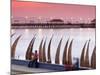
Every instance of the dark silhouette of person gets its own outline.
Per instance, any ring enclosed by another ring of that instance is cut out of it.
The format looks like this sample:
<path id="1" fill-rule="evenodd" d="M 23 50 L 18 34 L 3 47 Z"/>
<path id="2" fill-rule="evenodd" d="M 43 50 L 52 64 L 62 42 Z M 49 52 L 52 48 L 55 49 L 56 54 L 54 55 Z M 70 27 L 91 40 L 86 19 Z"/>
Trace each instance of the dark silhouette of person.
<path id="1" fill-rule="evenodd" d="M 79 58 L 76 58 L 76 63 L 74 65 L 76 70 L 79 70 Z"/>
<path id="2" fill-rule="evenodd" d="M 35 64 L 35 68 L 38 68 L 38 55 L 37 50 L 35 50 L 34 57 L 34 61 L 33 61 Z"/>
<path id="3" fill-rule="evenodd" d="M 33 52 L 31 56 L 31 61 L 29 63 L 28 67 L 33 67 L 38 68 L 38 54 L 36 49 L 34 54 Z"/>
<path id="4" fill-rule="evenodd" d="M 34 60 L 34 53 L 32 53 L 31 56 L 31 58 L 29 62 L 28 67 L 33 67 L 34 63 L 33 64 Z"/>

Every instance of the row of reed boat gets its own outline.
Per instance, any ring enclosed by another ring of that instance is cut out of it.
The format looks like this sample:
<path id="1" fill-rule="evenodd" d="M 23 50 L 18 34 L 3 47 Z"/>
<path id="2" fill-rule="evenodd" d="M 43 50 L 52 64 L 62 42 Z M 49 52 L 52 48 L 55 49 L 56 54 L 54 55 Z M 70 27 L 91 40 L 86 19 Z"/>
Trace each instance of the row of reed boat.
<path id="1" fill-rule="evenodd" d="M 89 63 L 89 46 L 90 40 L 88 41 L 86 41 L 83 47 L 80 59 L 80 66 L 83 67 L 89 67 L 95 69 L 96 67 L 96 46 L 95 46 L 91 57 L 91 61 Z M 46 56 L 46 52 L 45 48 L 46 42 L 46 38 L 44 42 L 43 44 L 43 41 L 44 39 L 41 40 L 39 47 L 39 62 L 50 63 L 52 64 L 51 59 L 51 53 L 50 55 L 51 51 L 51 43 L 53 38 L 53 34 L 49 42 L 48 46 L 47 50 L 48 48 L 47 54 L 47 58 Z M 72 65 L 72 49 L 73 39 L 69 42 L 69 38 L 66 42 L 64 49 L 63 54 L 62 64 Z M 32 50 L 34 45 L 35 39 L 35 37 L 36 39 L 35 34 L 30 42 L 26 52 L 25 58 L 27 59 L 25 60 L 32 60 Z M 62 42 L 62 38 L 61 38 L 58 45 L 56 52 L 55 59 L 55 64 L 60 64 L 60 56 L 59 58 L 60 54 L 60 49 Z M 17 44 L 21 36 L 22 35 L 18 36 L 11 47 L 11 57 L 14 58 L 15 58 L 15 53 Z M 12 34 L 11 37 L 15 35 L 13 34 Z M 69 43 L 69 47 L 68 46 Z M 87 45 L 87 49 L 86 47 Z"/>
<path id="2" fill-rule="evenodd" d="M 82 49 L 81 58 L 80 58 L 80 66 L 82 66 L 82 67 L 90 67 L 95 69 L 96 68 L 96 46 L 94 47 L 93 52 L 91 57 L 91 62 L 89 62 L 89 43 L 90 43 L 90 40 L 88 42 L 87 41 L 85 42 L 83 49 Z M 86 48 L 86 44 L 87 44 L 87 48 Z M 86 53 L 85 53 L 86 50 Z M 87 43 L 88 43 L 88 44 Z"/>

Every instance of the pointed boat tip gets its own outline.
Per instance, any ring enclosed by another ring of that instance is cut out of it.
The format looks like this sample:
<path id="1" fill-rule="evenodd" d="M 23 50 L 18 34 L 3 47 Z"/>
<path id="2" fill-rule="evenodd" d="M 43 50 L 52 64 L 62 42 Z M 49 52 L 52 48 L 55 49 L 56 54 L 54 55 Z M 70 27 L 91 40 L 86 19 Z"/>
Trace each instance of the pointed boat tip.
<path id="1" fill-rule="evenodd" d="M 90 40 L 86 40 L 85 45 L 88 41 Z"/>
<path id="2" fill-rule="evenodd" d="M 21 34 L 17 37 L 19 38 L 23 35 Z"/>
<path id="3" fill-rule="evenodd" d="M 52 35 L 51 39 L 55 36 L 53 35 Z"/>
<path id="4" fill-rule="evenodd" d="M 90 37 L 89 39 L 89 43 L 91 41 Z"/>
<path id="5" fill-rule="evenodd" d="M 42 41 L 46 40 L 45 39 L 44 35 L 41 40 Z"/>
<path id="6" fill-rule="evenodd" d="M 10 33 L 11 35 L 15 35 L 17 33 Z"/>
<path id="7" fill-rule="evenodd" d="M 96 50 L 96 46 L 94 46 L 94 50 Z"/>
<path id="8" fill-rule="evenodd" d="M 54 34 L 52 34 L 52 36 L 53 38 Z"/>
<path id="9" fill-rule="evenodd" d="M 37 35 L 38 34 L 33 34 L 33 38 L 35 38 Z"/>
<path id="10" fill-rule="evenodd" d="M 67 40 L 70 40 L 70 38 L 69 36 Z"/>
<path id="11" fill-rule="evenodd" d="M 35 37 L 38 35 L 36 34 L 32 35 Z"/>
<path id="12" fill-rule="evenodd" d="M 42 42 L 44 40 L 44 36 L 41 40 Z"/>
<path id="13" fill-rule="evenodd" d="M 22 34 L 18 35 L 21 36 L 22 36 Z"/>
<path id="14" fill-rule="evenodd" d="M 12 32 L 11 37 L 15 35 L 17 33 L 13 33 Z"/>
<path id="15" fill-rule="evenodd" d="M 90 43 L 91 39 L 89 39 L 88 41 L 88 45 Z"/>
<path id="16" fill-rule="evenodd" d="M 54 34 L 52 34 L 51 39 L 53 38 Z"/>
<path id="17" fill-rule="evenodd" d="M 63 38 L 63 36 L 61 36 L 61 41 Z"/>
<path id="18" fill-rule="evenodd" d="M 42 36 L 42 39 L 44 39 L 44 36 Z"/>
<path id="19" fill-rule="evenodd" d="M 34 34 L 35 37 L 37 34 Z"/>
<path id="20" fill-rule="evenodd" d="M 72 38 L 71 42 L 73 42 L 74 38 Z"/>
<path id="21" fill-rule="evenodd" d="M 67 40 L 69 43 L 70 38 L 68 38 Z"/>
<path id="22" fill-rule="evenodd" d="M 62 43 L 63 38 L 62 36 L 60 40 Z"/>

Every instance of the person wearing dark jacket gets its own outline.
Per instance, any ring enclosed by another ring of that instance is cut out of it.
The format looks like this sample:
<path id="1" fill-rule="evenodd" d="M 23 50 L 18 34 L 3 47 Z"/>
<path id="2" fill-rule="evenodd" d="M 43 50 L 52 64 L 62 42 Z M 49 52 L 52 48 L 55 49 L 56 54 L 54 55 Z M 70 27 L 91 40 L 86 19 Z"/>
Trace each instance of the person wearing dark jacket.
<path id="1" fill-rule="evenodd" d="M 79 58 L 76 58 L 76 63 L 73 65 L 75 65 L 75 69 L 78 70 L 79 70 Z"/>
<path id="2" fill-rule="evenodd" d="M 38 68 L 38 55 L 37 50 L 35 50 L 34 57 L 35 68 Z"/>

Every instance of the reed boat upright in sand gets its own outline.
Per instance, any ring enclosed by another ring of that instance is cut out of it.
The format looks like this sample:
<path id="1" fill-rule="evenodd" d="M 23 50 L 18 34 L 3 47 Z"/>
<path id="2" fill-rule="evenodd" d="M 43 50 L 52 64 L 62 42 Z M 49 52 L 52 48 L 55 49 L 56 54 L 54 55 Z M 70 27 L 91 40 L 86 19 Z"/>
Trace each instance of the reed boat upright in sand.
<path id="1" fill-rule="evenodd" d="M 95 45 L 91 58 L 91 68 L 96 69 L 96 47 Z"/>
<path id="2" fill-rule="evenodd" d="M 59 59 L 60 53 L 60 49 L 62 41 L 62 37 L 58 45 L 55 58 L 55 64 L 60 64 Z"/>
<path id="3" fill-rule="evenodd" d="M 88 67 L 90 67 L 89 60 L 89 45 L 90 41 L 89 39 L 86 51 L 85 60 L 84 58 L 85 62 L 85 65 L 83 66 Z"/>
<path id="4" fill-rule="evenodd" d="M 10 37 L 12 37 L 16 34 L 14 33 L 10 35 L 12 36 Z"/>
<path id="5" fill-rule="evenodd" d="M 18 39 L 16 39 L 11 47 L 11 58 L 15 58 L 15 55 L 16 47 L 21 36 L 21 35 L 16 38 Z"/>
<path id="6" fill-rule="evenodd" d="M 83 47 L 80 59 L 80 66 L 83 67 L 85 66 L 85 61 L 84 58 L 85 60 L 84 54 L 85 56 L 85 50 L 87 42 L 88 41 L 86 41 Z"/>
<path id="7" fill-rule="evenodd" d="M 49 42 L 48 46 L 48 50 L 47 54 L 48 58 L 48 62 L 46 63 L 51 63 L 51 53 L 50 55 L 51 49 L 51 43 L 53 36 L 53 34 Z"/>
<path id="8" fill-rule="evenodd" d="M 68 51 L 68 65 L 72 65 L 72 49 L 73 39 L 72 39 L 69 46 Z"/>
<path id="9" fill-rule="evenodd" d="M 41 62 L 46 62 L 46 51 L 45 51 L 46 39 L 45 40 L 43 45 L 43 49 L 42 58 L 43 61 Z"/>
<path id="10" fill-rule="evenodd" d="M 43 41 L 43 39 L 42 39 L 39 46 L 39 62 L 43 62 L 42 61 L 43 54 L 42 56 L 43 53 L 43 49 L 42 47 Z"/>
<path id="11" fill-rule="evenodd" d="M 68 45 L 69 39 L 68 39 L 65 45 L 63 53 L 63 57 L 62 64 L 68 64 L 68 52 L 67 54 L 68 50 Z"/>
<path id="12" fill-rule="evenodd" d="M 31 54 L 32 55 L 33 46 L 35 41 L 35 34 L 34 36 L 30 42 L 26 52 L 26 57 L 25 55 L 26 59 L 27 60 L 31 60 L 32 58 Z"/>

